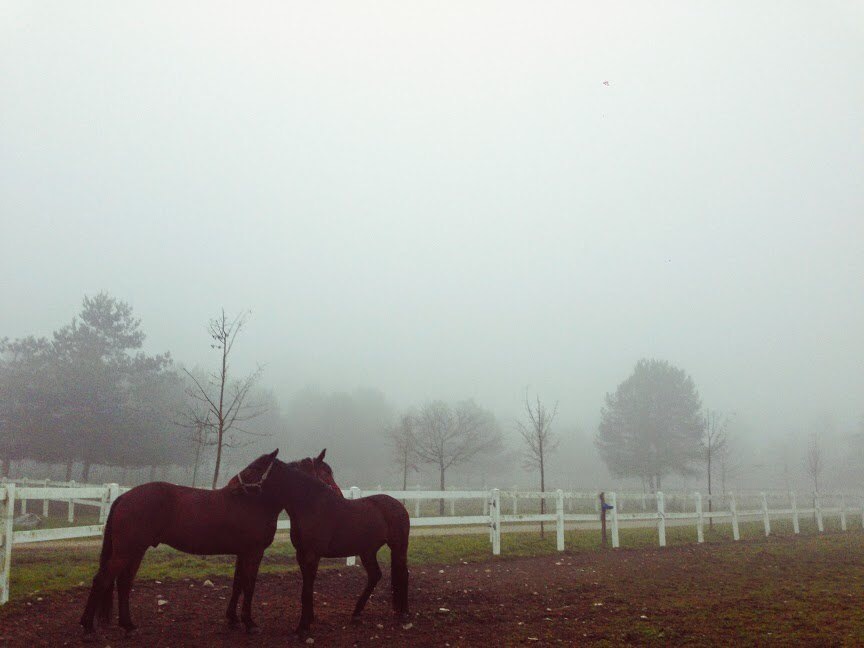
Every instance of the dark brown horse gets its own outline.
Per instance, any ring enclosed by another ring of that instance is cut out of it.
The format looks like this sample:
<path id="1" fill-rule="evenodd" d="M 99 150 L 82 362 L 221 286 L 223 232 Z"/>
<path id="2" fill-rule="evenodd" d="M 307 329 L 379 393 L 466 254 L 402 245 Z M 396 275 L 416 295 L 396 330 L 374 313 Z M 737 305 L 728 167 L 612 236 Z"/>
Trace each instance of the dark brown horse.
<path id="1" fill-rule="evenodd" d="M 300 620 L 295 632 L 304 633 L 314 620 L 313 605 L 313 587 L 320 559 L 324 557 L 336 558 L 359 555 L 367 574 L 367 583 L 356 604 L 353 613 L 354 618 L 359 616 L 382 574 L 377 561 L 377 552 L 386 543 L 391 550 L 392 608 L 402 618 L 408 613 L 408 583 L 407 552 L 409 540 L 410 522 L 406 509 L 398 500 L 386 495 L 377 495 L 351 500 L 339 496 L 318 480 L 276 459 L 263 485 L 262 500 L 285 509 L 291 519 L 291 538 L 303 579 L 301 600 L 302 608 Z"/>
<path id="2" fill-rule="evenodd" d="M 295 472 L 308 471 L 307 477 L 329 493 L 338 490 L 329 467 L 323 462 L 324 452 L 315 458 L 289 464 L 277 461 L 277 450 L 255 460 L 220 490 L 205 490 L 159 482 L 145 484 L 134 488 L 122 495 L 113 503 L 106 523 L 99 569 L 94 579 L 81 621 L 87 633 L 93 632 L 96 613 L 104 623 L 110 622 L 114 582 L 118 592 L 120 625 L 128 631 L 136 629 L 130 617 L 129 596 L 134 578 L 147 549 L 163 543 L 184 552 L 200 555 L 237 555 L 232 596 L 225 614 L 232 625 L 237 623 L 236 607 L 241 591 L 243 595 L 242 620 L 250 633 L 257 629 L 250 611 L 257 574 L 264 550 L 271 544 L 275 534 L 277 518 L 284 506 L 262 495 L 276 463 Z"/>

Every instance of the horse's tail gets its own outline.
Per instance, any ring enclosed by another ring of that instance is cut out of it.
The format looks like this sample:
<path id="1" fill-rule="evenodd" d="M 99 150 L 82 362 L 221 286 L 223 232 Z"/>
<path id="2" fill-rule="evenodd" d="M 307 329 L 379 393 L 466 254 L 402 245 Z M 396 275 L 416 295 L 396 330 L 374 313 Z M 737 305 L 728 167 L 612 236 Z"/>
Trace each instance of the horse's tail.
<path id="1" fill-rule="evenodd" d="M 408 611 L 408 588 L 409 574 L 407 561 L 410 527 L 410 520 L 407 510 L 400 502 L 395 500 L 387 506 L 388 538 L 387 543 L 391 551 L 391 578 L 393 611 L 400 615 L 406 615 Z"/>
<path id="2" fill-rule="evenodd" d="M 100 571 L 103 571 L 111 557 L 113 550 L 113 530 L 114 504 L 112 504 L 105 525 L 102 548 L 100 555 Z M 102 622 L 106 625 L 111 621 L 113 610 L 114 579 L 112 579 L 98 604 L 97 611 Z"/>

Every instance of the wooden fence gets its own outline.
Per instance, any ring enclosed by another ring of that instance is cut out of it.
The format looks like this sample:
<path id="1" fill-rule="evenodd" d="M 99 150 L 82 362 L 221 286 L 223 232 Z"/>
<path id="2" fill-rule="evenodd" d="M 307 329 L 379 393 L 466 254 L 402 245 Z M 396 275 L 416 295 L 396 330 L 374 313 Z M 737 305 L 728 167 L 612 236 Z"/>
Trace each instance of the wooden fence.
<path id="1" fill-rule="evenodd" d="M 696 542 L 704 542 L 705 522 L 712 520 L 730 523 L 734 540 L 740 540 L 739 523 L 743 520 L 762 520 L 766 537 L 771 534 L 771 520 L 791 519 L 794 533 L 800 533 L 800 518 L 805 515 L 814 517 L 819 531 L 824 531 L 824 517 L 839 516 L 840 527 L 844 532 L 853 514 L 864 527 L 864 509 L 861 495 L 841 494 L 811 494 L 805 508 L 799 507 L 795 493 L 761 492 L 703 496 L 698 492 L 678 493 L 668 499 L 662 491 L 652 494 L 606 492 L 606 502 L 612 506 L 607 516 L 611 532 L 611 547 L 620 547 L 619 530 L 622 524 L 640 527 L 656 527 L 659 546 L 666 546 L 666 522 L 679 526 L 694 526 Z M 406 503 L 409 513 L 413 508 L 412 527 L 450 527 L 454 529 L 477 526 L 488 528 L 492 554 L 500 555 L 502 526 L 512 527 L 524 524 L 551 523 L 555 525 L 557 550 L 565 550 L 565 525 L 572 524 L 597 526 L 599 522 L 597 493 L 590 491 L 529 491 L 475 490 L 419 491 L 363 490 L 353 487 L 342 492 L 352 499 L 374 494 L 385 493 Z M 110 506 L 118 496 L 130 489 L 114 484 L 88 486 L 43 480 L 19 480 L 15 482 L 0 482 L 0 605 L 8 601 L 13 547 L 19 544 L 101 536 Z M 50 502 L 62 502 L 68 509 L 68 526 L 55 528 L 14 530 L 16 508 L 23 514 L 33 501 L 42 503 L 42 511 L 47 517 Z M 98 509 L 98 524 L 74 525 L 76 505 Z M 422 501 L 448 502 L 451 515 L 420 516 Z M 550 505 L 547 513 L 519 513 L 519 502 L 545 499 Z M 456 502 L 472 502 L 477 514 L 455 515 Z M 278 520 L 277 529 L 290 529 L 290 520 Z M 355 558 L 347 558 L 347 564 L 355 565 Z"/>

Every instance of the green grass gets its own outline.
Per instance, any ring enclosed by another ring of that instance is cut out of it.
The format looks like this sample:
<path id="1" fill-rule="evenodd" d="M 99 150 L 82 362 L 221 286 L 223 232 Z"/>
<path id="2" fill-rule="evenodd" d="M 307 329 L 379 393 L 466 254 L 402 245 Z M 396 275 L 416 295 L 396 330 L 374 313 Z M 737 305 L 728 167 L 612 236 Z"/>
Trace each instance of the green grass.
<path id="1" fill-rule="evenodd" d="M 71 541 L 44 548 L 34 545 L 14 549 L 11 576 L 11 596 L 13 600 L 46 591 L 67 589 L 82 583 L 89 584 L 98 564 L 99 546 Z M 188 578 L 200 580 L 233 574 L 234 558 L 229 556 L 201 557 L 182 553 L 162 545 L 147 552 L 137 578 L 163 580 Z M 415 565 L 486 561 L 492 559 L 488 533 L 448 536 L 416 535 L 412 537 L 409 552 L 409 564 Z M 501 559 L 552 554 L 556 552 L 555 524 L 547 524 L 544 538 L 532 532 L 502 532 Z M 286 572 L 295 570 L 294 551 L 285 534 L 280 534 L 266 553 L 261 568 L 262 573 Z M 598 530 L 574 530 L 565 532 L 565 547 L 572 552 L 595 552 L 603 550 Z M 620 528 L 620 543 L 623 548 L 656 547 L 658 543 L 656 528 Z M 695 526 L 666 526 L 667 545 L 696 544 Z M 705 525 L 705 539 L 707 543 L 732 543 L 731 524 L 715 524 L 713 530 Z M 761 521 L 746 521 L 739 524 L 742 541 L 764 538 L 764 528 Z M 772 536 L 792 536 L 791 520 L 771 520 Z M 801 535 L 814 535 L 817 529 L 812 518 L 801 519 Z M 839 519 L 825 518 L 825 532 L 839 531 Z M 325 568 L 344 565 L 344 560 L 328 560 L 321 564 Z M 389 550 L 385 547 L 379 555 L 379 562 L 389 564 Z M 849 529 L 861 527 L 850 521 Z"/>

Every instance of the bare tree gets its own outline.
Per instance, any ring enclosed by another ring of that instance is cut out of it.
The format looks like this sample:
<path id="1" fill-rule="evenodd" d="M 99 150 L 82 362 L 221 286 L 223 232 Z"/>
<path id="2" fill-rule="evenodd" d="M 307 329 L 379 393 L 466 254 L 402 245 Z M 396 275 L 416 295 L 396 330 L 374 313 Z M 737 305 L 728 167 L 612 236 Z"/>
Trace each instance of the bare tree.
<path id="1" fill-rule="evenodd" d="M 214 435 L 213 444 L 217 450 L 212 485 L 212 489 L 217 487 L 224 448 L 237 447 L 238 443 L 230 433 L 235 432 L 250 434 L 241 424 L 264 413 L 267 408 L 259 404 L 246 402 L 251 390 L 260 377 L 262 370 L 261 366 L 244 378 L 235 381 L 230 378 L 229 358 L 237 337 L 247 321 L 248 312 L 242 313 L 230 320 L 223 308 L 220 316 L 209 321 L 208 330 L 212 348 L 220 351 L 220 368 L 205 379 L 200 379 L 187 370 L 183 369 L 193 384 L 187 391 L 188 396 L 197 401 L 206 413 L 204 420 L 199 416 L 197 422 L 201 424 L 201 431 L 212 425 Z M 205 427 L 204 421 L 209 421 Z"/>
<path id="2" fill-rule="evenodd" d="M 398 461 L 402 475 L 402 491 L 407 490 L 407 477 L 410 469 L 417 470 L 416 459 L 415 437 L 416 415 L 410 411 L 401 416 L 398 422 L 388 430 L 387 435 L 394 459 Z"/>
<path id="3" fill-rule="evenodd" d="M 417 415 L 415 431 L 415 449 L 419 461 L 437 466 L 439 471 L 439 487 L 442 492 L 445 488 L 445 473 L 450 467 L 466 462 L 482 452 L 497 452 L 501 446 L 500 432 L 492 415 L 475 404 L 472 400 L 458 403 L 452 407 L 441 401 L 430 402 L 423 406 Z M 444 515 L 444 499 L 439 501 L 439 514 Z"/>
<path id="4" fill-rule="evenodd" d="M 555 404 L 551 412 L 541 401 L 538 394 L 536 398 L 536 406 L 532 406 L 526 392 L 525 406 L 528 422 L 516 421 L 516 427 L 525 444 L 524 455 L 524 463 L 527 468 L 538 468 L 540 473 L 540 492 L 545 492 L 545 469 L 547 453 L 554 452 L 560 441 L 552 434 L 551 427 L 557 414 L 558 403 Z M 541 515 L 546 513 L 545 498 L 541 497 Z M 541 539 L 544 535 L 544 526 L 541 521 Z"/>
<path id="5" fill-rule="evenodd" d="M 712 490 L 712 460 L 717 460 L 717 455 L 725 453 L 728 443 L 727 433 L 728 423 L 728 418 L 718 411 L 708 409 L 705 418 L 706 425 L 703 446 L 706 461 L 708 500 L 708 507 L 709 513 L 713 511 Z M 709 528 L 713 528 L 713 517 L 709 515 Z"/>
<path id="6" fill-rule="evenodd" d="M 192 487 L 196 487 L 197 483 L 198 473 L 203 451 L 207 447 L 215 445 L 215 441 L 213 435 L 213 426 L 210 421 L 208 412 L 207 416 L 203 419 L 198 419 L 193 423 L 190 436 L 190 440 L 195 449 L 194 462 L 192 481 Z"/>
<path id="7" fill-rule="evenodd" d="M 808 474 L 813 481 L 814 487 L 814 493 L 818 493 L 819 489 L 819 480 L 824 468 L 824 458 L 820 436 L 818 432 L 813 432 L 810 437 L 805 460 L 805 466 Z"/>

